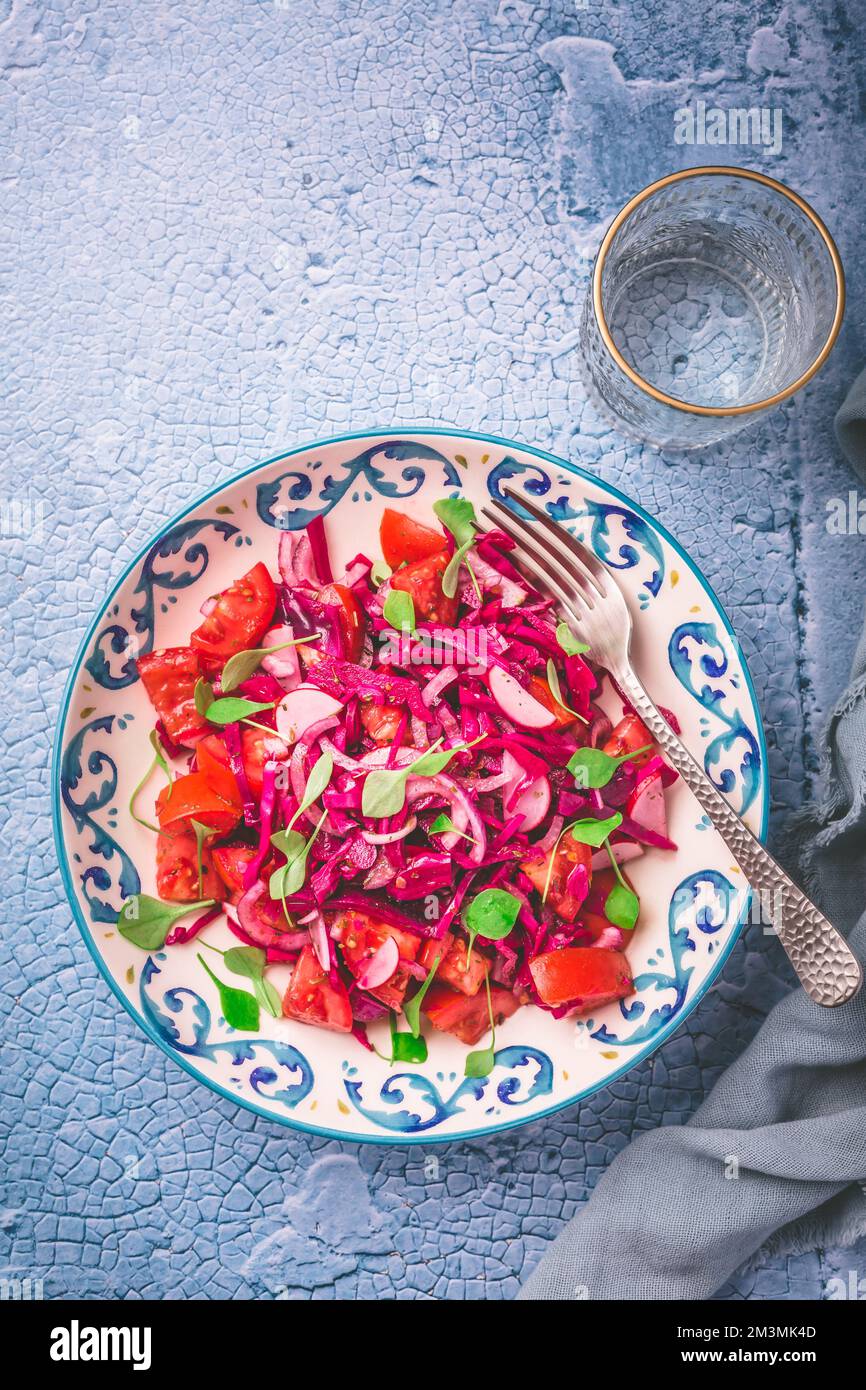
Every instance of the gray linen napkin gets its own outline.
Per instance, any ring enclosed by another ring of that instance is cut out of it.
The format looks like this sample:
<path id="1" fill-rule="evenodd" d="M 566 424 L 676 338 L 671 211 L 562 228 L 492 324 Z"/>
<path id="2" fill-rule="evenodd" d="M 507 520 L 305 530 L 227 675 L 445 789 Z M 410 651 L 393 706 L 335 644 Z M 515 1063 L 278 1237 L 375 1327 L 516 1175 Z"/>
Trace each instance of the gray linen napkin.
<path id="1" fill-rule="evenodd" d="M 856 999 L 836 1010 L 820 1009 L 798 988 L 772 1010 L 752 1043 L 723 1076 L 688 1123 L 643 1134 L 615 1158 L 601 1178 L 587 1204 L 556 1239 L 517 1297 L 521 1299 L 696 1299 L 710 1297 L 739 1266 L 762 1247 L 771 1252 L 794 1252 L 825 1245 L 848 1245 L 866 1232 L 866 987 Z M 803 885 L 847 936 L 861 961 L 866 959 L 866 648 L 865 630 L 855 659 L 851 683 L 834 709 L 823 744 L 823 799 L 802 814 L 797 828 Z M 861 477 L 866 481 L 866 370 L 854 384 L 835 421 L 839 440 Z"/>

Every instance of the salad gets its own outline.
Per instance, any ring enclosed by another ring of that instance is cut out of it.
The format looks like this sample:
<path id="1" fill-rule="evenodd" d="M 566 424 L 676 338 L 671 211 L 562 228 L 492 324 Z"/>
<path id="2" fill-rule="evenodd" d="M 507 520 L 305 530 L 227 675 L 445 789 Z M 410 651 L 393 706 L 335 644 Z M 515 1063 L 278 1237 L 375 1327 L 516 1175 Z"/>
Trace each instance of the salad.
<path id="1" fill-rule="evenodd" d="M 204 604 L 186 645 L 146 653 L 136 663 L 155 713 L 152 765 L 132 796 L 131 814 L 154 833 L 158 898 L 141 893 L 123 903 L 119 932 L 145 951 L 193 944 L 198 962 L 217 986 L 227 1023 L 255 1030 L 261 1011 L 347 1034 L 372 1048 L 367 1025 L 389 1019 L 392 1060 L 425 1060 L 424 1023 L 473 1047 L 489 1034 L 489 1044 L 466 1058 L 467 1075 L 486 1075 L 493 1063 L 495 1027 L 524 1006 L 556 1015 L 586 1014 L 634 992 L 627 951 L 641 908 L 625 867 L 648 849 L 674 850 L 666 828 L 665 790 L 675 776 L 628 705 L 615 728 L 599 704 L 601 677 L 587 651 L 547 596 L 534 590 L 512 560 L 509 537 L 480 527 L 470 501 L 451 496 L 436 503 L 430 525 L 388 508 L 380 521 L 381 559 L 358 554 L 335 579 L 322 518 L 279 537 L 275 573 L 262 561 Z M 205 929 L 224 913 L 239 945 L 223 951 L 207 941 Z M 282 998 L 268 974 L 274 964 L 292 967 Z M 139 810 L 155 776 L 162 783 L 148 816 Z"/>

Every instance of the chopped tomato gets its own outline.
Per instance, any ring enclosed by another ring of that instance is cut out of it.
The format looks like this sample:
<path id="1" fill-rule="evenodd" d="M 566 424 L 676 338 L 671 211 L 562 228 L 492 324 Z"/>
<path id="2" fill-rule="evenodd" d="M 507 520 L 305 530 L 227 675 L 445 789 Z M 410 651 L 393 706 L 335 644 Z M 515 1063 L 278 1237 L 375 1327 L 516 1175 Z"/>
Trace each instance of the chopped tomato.
<path id="1" fill-rule="evenodd" d="M 291 980 L 282 1001 L 284 1015 L 304 1023 L 343 1033 L 350 1033 L 352 1029 L 352 1010 L 347 990 L 343 984 L 333 985 L 319 963 L 312 945 L 307 945 L 302 950 L 294 968 Z"/>
<path id="2" fill-rule="evenodd" d="M 389 508 L 384 511 L 380 525 L 380 544 L 385 561 L 393 570 L 405 562 L 409 563 L 427 558 L 444 550 L 447 545 L 443 533 L 423 525 L 404 514 Z"/>
<path id="3" fill-rule="evenodd" d="M 245 870 L 256 855 L 256 848 L 243 843 L 218 846 L 210 851 L 214 867 L 228 892 L 229 900 L 235 905 L 243 893 L 243 881 Z"/>
<path id="4" fill-rule="evenodd" d="M 447 985 L 434 981 L 427 993 L 422 1008 L 434 1028 L 452 1034 L 469 1046 L 474 1046 L 490 1028 L 487 994 L 485 989 L 472 997 L 451 989 Z M 519 1001 L 512 992 L 495 985 L 491 987 L 491 1001 L 494 1020 L 497 1026 L 513 1014 L 520 1006 Z"/>
<path id="5" fill-rule="evenodd" d="M 391 588 L 409 593 L 412 598 L 416 619 L 452 627 L 456 620 L 458 608 L 458 597 L 447 598 L 442 591 L 442 578 L 449 561 L 448 553 L 444 550 L 436 554 L 409 564 L 392 575 Z"/>
<path id="6" fill-rule="evenodd" d="M 360 714 L 361 722 L 365 730 L 376 743 L 383 746 L 391 745 L 397 736 L 404 713 L 404 707 L 390 704 L 377 705 L 371 701 L 364 701 L 361 705 Z M 411 730 L 407 722 L 401 742 L 405 744 L 411 741 Z"/>
<path id="7" fill-rule="evenodd" d="M 345 659 L 354 663 L 358 662 L 362 654 L 364 645 L 364 615 L 362 610 L 350 589 L 342 584 L 332 583 L 321 590 L 319 597 L 322 603 L 338 609 L 338 620 Z M 305 656 L 309 649 L 304 647 Z"/>
<path id="8" fill-rule="evenodd" d="M 613 757 L 620 757 L 627 753 L 635 753 L 639 749 L 649 749 L 633 759 L 636 766 L 640 766 L 653 755 L 653 739 L 646 727 L 636 714 L 627 714 L 617 723 L 603 748 L 604 752 Z"/>
<path id="9" fill-rule="evenodd" d="M 210 670 L 217 670 L 236 652 L 256 646 L 270 624 L 276 604 L 276 589 L 266 566 L 260 561 L 249 572 L 219 595 L 213 608 L 191 635 L 190 644 L 198 651 Z"/>
<path id="10" fill-rule="evenodd" d="M 566 922 L 574 922 L 587 894 L 576 893 L 577 884 L 569 890 L 568 879 L 578 865 L 585 866 L 587 876 L 586 883 L 588 888 L 592 876 L 591 863 L 592 852 L 590 847 L 576 841 L 568 832 L 560 840 L 555 850 L 550 850 L 541 858 L 536 857 L 521 862 L 521 868 L 542 896 L 547 886 L 546 902 Z M 554 859 L 548 885 L 548 874 L 552 854 Z"/>
<path id="11" fill-rule="evenodd" d="M 465 939 L 449 933 L 440 940 L 431 939 L 425 942 L 420 957 L 420 963 L 429 971 L 438 953 L 442 955 L 435 979 L 448 985 L 470 997 L 478 993 L 490 968 L 490 961 L 478 950 L 477 943 L 469 958 L 468 944 Z"/>
<path id="12" fill-rule="evenodd" d="M 538 675 L 531 675 L 528 682 L 528 690 L 535 698 L 555 715 L 557 727 L 564 728 L 575 723 L 575 715 L 568 710 L 554 697 L 549 684 L 545 677 Z"/>
<path id="13" fill-rule="evenodd" d="M 416 959 L 421 942 L 417 936 L 357 911 L 348 911 L 337 915 L 333 927 L 334 938 L 340 941 L 343 959 L 351 972 L 357 977 L 369 960 L 389 936 L 396 941 L 401 961 L 393 975 L 384 984 L 366 991 L 394 1010 L 401 1007 L 411 976 L 402 962 Z"/>
<path id="14" fill-rule="evenodd" d="M 263 787 L 263 774 L 265 762 L 271 760 L 282 761 L 288 757 L 288 746 L 276 733 L 269 735 L 259 728 L 245 728 L 242 732 L 242 760 L 250 790 L 255 798 L 260 798 Z"/>
<path id="15" fill-rule="evenodd" d="M 163 722 L 167 733 L 173 742 L 192 747 L 209 727 L 205 719 L 196 710 L 194 702 L 194 688 L 202 673 L 198 656 L 192 647 L 174 647 L 151 652 L 136 658 L 136 665 L 150 700 Z"/>
<path id="16" fill-rule="evenodd" d="M 209 827 L 215 836 L 223 834 L 235 827 L 240 814 L 239 808 L 228 803 L 215 793 L 201 773 L 190 773 L 175 779 L 171 785 L 163 788 L 158 795 L 156 803 L 157 818 L 162 829 L 183 830 L 192 831 L 190 821 L 194 819 Z"/>
<path id="17" fill-rule="evenodd" d="M 622 952 L 591 947 L 574 947 L 570 946 L 540 954 L 529 962 L 531 974 L 540 998 L 551 1007 L 574 1003 L 578 1012 L 585 1012 L 625 997 L 633 991 L 634 983 L 627 958 Z"/>
<path id="18" fill-rule="evenodd" d="M 197 846 L 195 835 L 191 831 L 173 831 L 169 833 L 160 833 L 157 840 L 156 856 L 157 872 L 157 891 L 159 898 L 172 902 L 194 902 L 200 898 L 222 900 L 226 897 L 224 886 L 214 871 L 210 852 L 204 845 L 202 851 L 202 890 L 199 894 Z"/>
<path id="19" fill-rule="evenodd" d="M 199 771 L 216 794 L 231 805 L 241 806 L 242 802 L 237 781 L 231 769 L 228 751 L 222 739 L 216 734 L 209 734 L 199 742 L 196 748 L 196 764 Z"/>

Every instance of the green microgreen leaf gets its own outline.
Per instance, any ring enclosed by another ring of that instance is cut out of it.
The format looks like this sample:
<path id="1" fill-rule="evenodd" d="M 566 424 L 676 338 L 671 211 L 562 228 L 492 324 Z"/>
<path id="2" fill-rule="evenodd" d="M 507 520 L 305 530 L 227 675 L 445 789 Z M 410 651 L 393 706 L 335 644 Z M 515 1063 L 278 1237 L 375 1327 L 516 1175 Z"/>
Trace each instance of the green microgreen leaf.
<path id="1" fill-rule="evenodd" d="M 316 632 L 307 636 L 294 638 L 273 646 L 248 649 L 235 654 L 225 663 L 220 680 L 221 690 L 225 695 L 252 676 L 259 667 L 263 659 L 269 655 L 293 646 L 304 645 L 321 640 L 321 633 Z"/>
<path id="2" fill-rule="evenodd" d="M 604 906 L 604 914 L 612 924 L 624 930 L 632 930 L 637 922 L 640 908 L 639 900 L 636 894 L 626 886 L 617 883 L 607 896 Z"/>
<path id="3" fill-rule="evenodd" d="M 285 911 L 285 899 L 299 891 L 305 881 L 307 860 L 311 849 L 327 816 L 325 811 L 307 841 L 296 831 L 286 832 L 286 844 L 291 843 L 297 847 L 287 863 L 272 875 L 270 881 L 270 897 L 275 900 L 282 899 Z M 289 837 L 297 837 L 296 841 Z"/>
<path id="4" fill-rule="evenodd" d="M 411 632 L 415 630 L 416 623 L 413 599 L 410 594 L 398 589 L 390 589 L 383 606 L 383 616 L 386 622 L 394 629 L 401 632 L 406 631 Z"/>
<path id="5" fill-rule="evenodd" d="M 459 572 L 462 565 L 465 561 L 477 590 L 480 594 L 475 576 L 466 560 L 466 556 L 473 546 L 473 539 L 455 549 L 442 575 L 441 584 L 443 594 L 450 599 L 456 595 L 459 579 Z"/>
<path id="6" fill-rule="evenodd" d="M 226 985 L 215 976 L 202 956 L 197 953 L 197 958 L 218 990 L 221 1008 L 226 1024 L 230 1027 L 247 1031 L 257 1031 L 260 1024 L 260 1009 L 258 1000 L 246 991 Z"/>
<path id="7" fill-rule="evenodd" d="M 482 597 L 477 579 L 466 557 L 473 545 L 478 524 L 472 503 L 464 498 L 446 498 L 433 504 L 434 513 L 454 539 L 457 548 L 451 557 L 442 576 L 441 584 L 443 595 L 452 599 L 457 591 L 461 565 L 465 562 L 480 602 Z"/>
<path id="8" fill-rule="evenodd" d="M 569 656 L 582 655 L 590 650 L 589 646 L 575 637 L 567 623 L 563 621 L 557 625 L 555 634 L 557 641 L 562 650 Z"/>
<path id="9" fill-rule="evenodd" d="M 384 583 L 393 573 L 392 568 L 383 560 L 375 560 L 371 568 L 370 577 L 374 585 L 378 586 Z"/>
<path id="10" fill-rule="evenodd" d="M 585 724 L 589 722 L 586 718 L 567 704 L 563 696 L 558 674 L 552 659 L 548 659 L 546 672 L 548 685 L 555 700 L 568 712 Z"/>
<path id="11" fill-rule="evenodd" d="M 213 832 L 211 828 L 191 817 L 190 823 L 196 837 L 197 857 L 198 887 L 199 896 L 201 897 L 203 886 L 203 846 L 205 838 Z"/>
<path id="12" fill-rule="evenodd" d="M 506 890 L 497 888 L 489 888 L 483 890 L 474 897 L 462 915 L 463 924 L 470 936 L 480 936 L 489 940 L 501 940 L 508 936 L 517 920 L 522 904 L 516 896 Z"/>
<path id="13" fill-rule="evenodd" d="M 610 816 L 604 819 L 587 818 L 577 821 L 568 827 L 574 840 L 594 848 L 599 848 L 604 844 L 607 837 L 621 825 L 624 816 L 619 812 L 615 812 Z"/>
<path id="14" fill-rule="evenodd" d="M 157 732 L 154 728 L 149 735 L 149 740 L 154 751 L 155 761 L 165 775 L 173 791 L 173 774 L 159 740 Z M 170 789 L 166 802 L 170 799 L 172 793 Z"/>
<path id="15" fill-rule="evenodd" d="M 391 1062 L 404 1062 L 420 1064 L 427 1060 L 428 1053 L 426 1039 L 422 1036 L 417 1036 L 410 1032 L 401 1032 L 396 1029 L 396 1016 L 392 1011 L 390 1017 L 390 1024 L 392 1051 Z"/>
<path id="16" fill-rule="evenodd" d="M 613 924 L 624 930 L 633 930 L 638 918 L 641 905 L 637 896 L 626 882 L 612 849 L 609 840 L 605 840 L 605 847 L 612 867 L 618 881 L 605 900 L 604 914 Z"/>
<path id="17" fill-rule="evenodd" d="M 420 1009 L 427 992 L 434 979 L 443 955 L 443 950 L 439 950 L 428 972 L 427 976 L 416 993 L 403 1006 L 403 1013 L 410 1026 L 413 1036 L 418 1037 L 420 1033 Z"/>
<path id="18" fill-rule="evenodd" d="M 442 741 L 441 737 L 411 763 L 392 769 L 375 769 L 367 773 L 362 793 L 362 813 L 366 816 L 382 818 L 400 813 L 405 801 L 406 787 L 409 776 L 435 776 L 444 770 L 456 755 L 473 747 L 488 736 L 484 734 L 468 743 L 461 743 L 450 749 L 438 751 Z"/>
<path id="19" fill-rule="evenodd" d="M 456 497 L 442 499 L 433 504 L 433 511 L 446 530 L 452 535 L 457 546 L 461 547 L 473 542 L 478 525 L 473 505 L 467 498 Z"/>
<path id="20" fill-rule="evenodd" d="M 139 795 L 157 767 L 161 767 L 167 777 L 169 786 L 173 787 L 173 780 L 171 772 L 160 745 L 155 730 L 150 735 L 152 745 L 155 749 L 154 757 L 143 777 L 132 792 L 129 803 L 129 813 L 132 819 L 144 827 L 158 834 L 161 828 L 138 816 L 135 809 L 135 804 Z"/>
<path id="21" fill-rule="evenodd" d="M 178 919 L 192 912 L 200 912 L 214 905 L 214 900 L 203 900 L 190 903 L 170 904 L 143 893 L 133 895 L 125 901 L 117 917 L 118 933 L 132 944 L 146 951 L 161 950 L 171 928 Z"/>
<path id="22" fill-rule="evenodd" d="M 600 749 L 586 747 L 578 749 L 567 763 L 567 770 L 573 774 L 577 786 L 581 789 L 597 789 L 607 785 L 620 765 L 651 749 L 651 745 L 615 757 L 605 753 Z"/>
<path id="23" fill-rule="evenodd" d="M 495 1064 L 495 1026 L 492 1007 L 492 1000 L 489 977 L 489 973 L 485 978 L 489 1022 L 492 1035 L 490 1045 L 486 1048 L 471 1052 L 466 1055 L 464 1074 L 467 1078 L 481 1079 L 489 1076 Z"/>
<path id="24" fill-rule="evenodd" d="M 261 702 L 253 701 L 240 697 L 230 697 L 218 698 L 207 708 L 206 717 L 211 723 L 221 726 L 247 719 L 254 714 L 274 708 L 277 701 Z M 270 729 L 268 733 L 273 734 L 274 730 Z"/>
<path id="25" fill-rule="evenodd" d="M 231 972 L 248 979 L 252 982 L 256 998 L 271 1016 L 278 1018 L 282 1016 L 282 1008 L 279 993 L 265 976 L 267 960 L 266 952 L 259 947 L 251 946 L 237 946 L 221 952 L 225 965 Z"/>
<path id="26" fill-rule="evenodd" d="M 473 844 L 478 844 L 476 839 L 462 831 L 458 830 L 449 816 L 444 813 L 440 813 L 429 827 L 429 834 L 441 834 L 448 833 L 455 834 Z"/>
<path id="27" fill-rule="evenodd" d="M 194 704 L 199 715 L 206 716 L 208 710 L 215 700 L 212 684 L 202 677 L 197 680 L 194 690 Z"/>

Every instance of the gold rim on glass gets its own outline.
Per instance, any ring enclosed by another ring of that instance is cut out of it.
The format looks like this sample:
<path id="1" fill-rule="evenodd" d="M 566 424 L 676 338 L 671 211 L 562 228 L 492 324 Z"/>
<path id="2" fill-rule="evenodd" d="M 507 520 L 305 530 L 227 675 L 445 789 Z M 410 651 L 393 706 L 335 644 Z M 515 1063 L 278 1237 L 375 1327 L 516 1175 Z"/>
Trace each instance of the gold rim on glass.
<path id="1" fill-rule="evenodd" d="M 642 391 L 658 402 L 685 413 L 713 417 L 725 417 L 748 414 L 776 405 L 794 394 L 811 379 L 827 359 L 839 333 L 845 306 L 845 288 L 843 267 L 835 242 L 821 219 L 803 199 L 780 182 L 766 175 L 736 166 L 698 166 L 667 175 L 651 184 L 633 197 L 616 216 L 604 237 L 597 256 L 592 283 L 592 300 L 596 322 L 607 350 L 622 372 Z M 790 386 L 760 401 L 737 406 L 703 406 L 678 399 L 663 392 L 640 376 L 627 362 L 613 341 L 602 304 L 601 280 L 608 252 L 617 233 L 634 211 L 661 189 L 688 179 L 707 175 L 737 177 L 762 184 L 776 191 L 800 210 L 816 228 L 828 252 L 833 268 L 836 286 L 836 305 L 834 318 L 824 344 L 812 363 Z"/>

